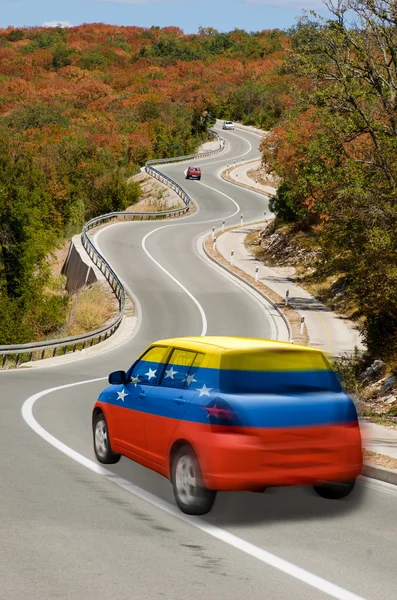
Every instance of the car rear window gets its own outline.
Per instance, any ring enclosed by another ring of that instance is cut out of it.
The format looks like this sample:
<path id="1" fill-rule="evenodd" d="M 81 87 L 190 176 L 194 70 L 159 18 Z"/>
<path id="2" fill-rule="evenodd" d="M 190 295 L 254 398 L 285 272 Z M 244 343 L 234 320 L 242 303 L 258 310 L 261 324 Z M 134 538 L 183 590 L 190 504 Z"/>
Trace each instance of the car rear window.
<path id="1" fill-rule="evenodd" d="M 249 352 L 239 355 L 229 355 L 225 354 L 221 361 L 220 382 L 220 389 L 227 393 L 253 393 L 288 394 L 311 393 L 328 391 L 340 392 L 341 388 L 338 378 L 321 353 L 298 351 L 271 351 Z"/>

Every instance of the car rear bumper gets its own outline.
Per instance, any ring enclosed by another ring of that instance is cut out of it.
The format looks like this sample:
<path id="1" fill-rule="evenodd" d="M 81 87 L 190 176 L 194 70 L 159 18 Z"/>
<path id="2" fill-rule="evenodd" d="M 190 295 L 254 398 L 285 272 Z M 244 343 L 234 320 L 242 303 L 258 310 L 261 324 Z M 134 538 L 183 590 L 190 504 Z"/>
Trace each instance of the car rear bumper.
<path id="1" fill-rule="evenodd" d="M 361 435 L 358 427 L 339 427 L 327 428 L 320 437 L 317 428 L 306 437 L 292 441 L 280 432 L 278 438 L 263 441 L 263 436 L 232 434 L 212 434 L 200 444 L 200 462 L 206 487 L 215 490 L 254 490 L 270 486 L 312 485 L 320 481 L 346 481 L 358 477 L 362 470 L 362 456 Z"/>

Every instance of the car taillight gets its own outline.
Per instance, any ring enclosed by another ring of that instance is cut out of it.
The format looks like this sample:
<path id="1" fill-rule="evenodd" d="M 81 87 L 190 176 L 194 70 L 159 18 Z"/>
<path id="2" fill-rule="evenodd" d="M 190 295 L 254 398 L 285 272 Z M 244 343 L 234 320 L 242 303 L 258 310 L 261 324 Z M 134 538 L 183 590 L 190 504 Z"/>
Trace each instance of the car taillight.
<path id="1" fill-rule="evenodd" d="M 232 409 L 228 403 L 223 400 L 217 400 L 215 399 L 208 404 L 205 408 L 207 412 L 209 422 L 212 429 L 219 433 L 243 433 L 241 422 L 236 412 Z"/>

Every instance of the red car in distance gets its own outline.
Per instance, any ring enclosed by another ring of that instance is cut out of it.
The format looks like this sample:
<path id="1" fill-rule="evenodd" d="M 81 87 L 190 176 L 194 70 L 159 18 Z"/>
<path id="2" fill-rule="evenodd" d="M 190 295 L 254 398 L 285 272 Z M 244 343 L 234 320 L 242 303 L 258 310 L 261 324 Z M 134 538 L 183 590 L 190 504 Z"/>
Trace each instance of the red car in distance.
<path id="1" fill-rule="evenodd" d="M 200 180 L 201 178 L 201 169 L 202 168 L 198 167 L 190 166 L 192 167 L 188 167 L 186 174 L 186 179 L 195 179 Z"/>

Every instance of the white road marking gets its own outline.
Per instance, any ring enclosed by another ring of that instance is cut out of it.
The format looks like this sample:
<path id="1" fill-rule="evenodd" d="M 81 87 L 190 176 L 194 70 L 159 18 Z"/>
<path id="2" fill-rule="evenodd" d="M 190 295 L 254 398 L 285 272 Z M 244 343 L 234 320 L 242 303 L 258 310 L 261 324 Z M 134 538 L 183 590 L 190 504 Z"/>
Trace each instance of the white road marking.
<path id="1" fill-rule="evenodd" d="M 284 341 L 289 341 L 288 330 L 279 314 L 270 304 L 265 307 L 266 302 L 264 298 L 259 296 L 259 293 L 252 289 L 248 285 L 229 273 L 219 265 L 208 258 L 203 249 L 203 242 L 206 235 L 199 234 L 196 238 L 196 250 L 200 258 L 210 267 L 226 278 L 227 280 L 246 292 L 267 315 L 271 330 L 271 339 L 277 340 L 280 339 L 280 331 L 278 325 L 278 320 L 280 320 L 281 325 L 286 329 L 287 335 Z"/>
<path id="2" fill-rule="evenodd" d="M 203 308 L 199 302 L 191 292 L 164 267 L 150 254 L 146 247 L 146 240 L 153 234 L 170 226 L 164 226 L 153 230 L 144 236 L 141 244 L 144 251 L 147 256 L 173 281 L 183 290 L 194 303 L 197 307 L 200 313 L 202 321 L 202 330 L 200 334 L 201 336 L 205 336 L 208 327 L 207 320 L 205 312 Z"/>
<path id="3" fill-rule="evenodd" d="M 100 475 L 130 493 L 180 520 L 266 564 L 338 600 L 363 600 L 365 599 L 275 555 L 199 518 L 186 515 L 174 506 L 145 490 L 108 470 L 74 450 L 56 438 L 41 426 L 36 420 L 33 414 L 34 405 L 39 399 L 51 393 L 65 389 L 105 380 L 106 378 L 98 378 L 50 388 L 33 395 L 26 400 L 22 407 L 22 416 L 27 425 L 41 437 L 54 447 L 83 466 Z"/>
<path id="4" fill-rule="evenodd" d="M 202 306 L 191 292 L 164 267 L 151 255 L 146 246 L 147 239 L 152 235 L 166 228 L 175 227 L 180 224 L 168 224 L 154 229 L 146 234 L 141 242 L 142 248 L 147 256 L 175 283 L 187 294 L 197 307 L 200 313 L 202 321 L 202 331 L 200 335 L 202 336 L 206 335 L 208 325 L 206 315 Z M 226 220 L 234 217 L 240 211 L 240 207 L 234 199 L 214 188 L 200 182 L 200 184 L 220 194 L 230 200 L 234 204 L 236 208 L 235 212 L 223 218 Z M 200 225 L 207 224 L 219 221 L 219 219 L 213 219 L 205 221 L 197 221 L 184 224 L 186 225 Z M 107 227 L 95 233 L 94 240 L 94 244 L 97 245 L 97 240 L 100 234 L 108 228 Z M 110 224 L 109 227 L 128 224 L 126 223 L 117 223 L 115 224 Z"/>
<path id="5" fill-rule="evenodd" d="M 203 308 L 193 294 L 178 280 L 168 271 L 151 255 L 146 246 L 146 242 L 148 238 L 157 232 L 170 227 L 174 227 L 177 225 L 169 224 L 155 229 L 146 234 L 142 241 L 142 247 L 147 256 L 169 277 L 190 297 L 197 307 L 200 313 L 202 320 L 202 331 L 200 335 L 202 336 L 206 335 L 208 325 L 206 316 Z M 240 207 L 234 199 L 214 188 L 200 182 L 200 184 L 225 197 L 231 201 L 236 207 L 236 211 L 232 214 L 224 218 L 226 219 L 231 218 L 240 212 Z M 212 220 L 198 222 L 186 223 L 186 225 L 192 224 L 197 225 L 212 223 L 220 219 L 210 219 Z"/>

